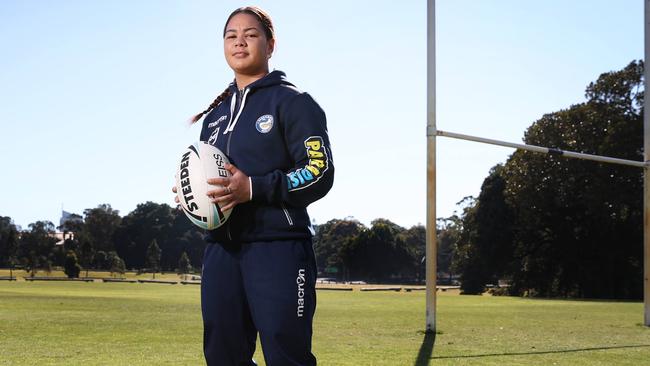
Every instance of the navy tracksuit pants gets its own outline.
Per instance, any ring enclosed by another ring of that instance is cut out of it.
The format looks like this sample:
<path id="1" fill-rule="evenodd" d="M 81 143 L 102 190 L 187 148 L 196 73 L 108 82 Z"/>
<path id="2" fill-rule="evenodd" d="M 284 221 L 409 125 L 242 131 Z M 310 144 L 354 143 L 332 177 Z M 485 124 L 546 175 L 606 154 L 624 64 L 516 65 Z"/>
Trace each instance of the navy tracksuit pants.
<path id="1" fill-rule="evenodd" d="M 302 240 L 259 242 L 236 244 L 208 244 L 204 255 L 201 290 L 201 302 L 204 327 L 204 353 L 208 366 L 253 366 L 252 356 L 255 350 L 257 335 L 259 331 L 265 361 L 268 366 L 316 366 L 316 360 L 311 351 L 312 322 L 316 306 L 315 282 L 316 278 L 316 265 L 311 239 Z"/>

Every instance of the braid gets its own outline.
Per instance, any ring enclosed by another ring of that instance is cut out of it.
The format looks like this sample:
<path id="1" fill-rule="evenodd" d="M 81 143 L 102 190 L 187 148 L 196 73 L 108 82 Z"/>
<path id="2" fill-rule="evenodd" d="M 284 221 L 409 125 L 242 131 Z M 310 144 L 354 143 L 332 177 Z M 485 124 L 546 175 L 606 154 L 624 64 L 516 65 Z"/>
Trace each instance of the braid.
<path id="1" fill-rule="evenodd" d="M 208 108 L 201 112 L 193 116 L 190 120 L 190 124 L 196 123 L 198 121 L 206 114 L 208 113 L 215 108 L 231 95 L 231 92 L 228 86 L 209 106 Z"/>

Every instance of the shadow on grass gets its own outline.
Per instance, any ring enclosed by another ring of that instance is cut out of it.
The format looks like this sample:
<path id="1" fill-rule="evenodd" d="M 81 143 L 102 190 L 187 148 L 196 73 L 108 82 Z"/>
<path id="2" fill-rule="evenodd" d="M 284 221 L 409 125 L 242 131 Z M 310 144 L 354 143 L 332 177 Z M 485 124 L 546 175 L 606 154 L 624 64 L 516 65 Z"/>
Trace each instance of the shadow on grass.
<path id="1" fill-rule="evenodd" d="M 424 332 L 424 336 L 423 341 L 419 350 L 417 358 L 415 362 L 414 366 L 427 366 L 431 358 L 435 341 L 435 332 Z"/>
<path id="2" fill-rule="evenodd" d="M 650 344 L 646 345 L 632 345 L 614 346 L 594 347 L 573 349 L 541 351 L 519 352 L 490 353 L 473 355 L 441 356 L 433 357 L 430 359 L 442 359 L 465 358 L 476 358 L 500 356 L 509 356 L 532 355 L 552 354 L 561 353 L 584 352 L 605 350 L 618 349 L 650 347 Z M 420 357 L 418 356 L 417 366 L 422 365 L 426 365 L 426 363 L 420 363 Z"/>
<path id="3" fill-rule="evenodd" d="M 513 296 L 509 297 L 524 299 L 529 300 L 552 301 L 580 302 L 589 302 L 612 303 L 643 303 L 643 300 L 635 299 L 617 299 L 595 298 L 582 298 L 560 297 L 535 297 Z"/>

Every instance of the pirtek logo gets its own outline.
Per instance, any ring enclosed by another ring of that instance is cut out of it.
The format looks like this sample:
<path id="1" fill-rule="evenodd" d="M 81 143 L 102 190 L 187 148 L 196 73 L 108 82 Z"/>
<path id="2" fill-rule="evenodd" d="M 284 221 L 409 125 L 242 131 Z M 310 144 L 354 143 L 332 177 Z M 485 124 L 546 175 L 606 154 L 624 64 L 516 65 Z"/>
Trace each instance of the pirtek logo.
<path id="1" fill-rule="evenodd" d="M 304 313 L 304 297 L 305 293 L 304 289 L 305 281 L 305 269 L 298 269 L 298 275 L 296 279 L 297 286 L 298 290 L 297 305 L 298 303 L 297 310 L 297 317 L 303 317 Z"/>

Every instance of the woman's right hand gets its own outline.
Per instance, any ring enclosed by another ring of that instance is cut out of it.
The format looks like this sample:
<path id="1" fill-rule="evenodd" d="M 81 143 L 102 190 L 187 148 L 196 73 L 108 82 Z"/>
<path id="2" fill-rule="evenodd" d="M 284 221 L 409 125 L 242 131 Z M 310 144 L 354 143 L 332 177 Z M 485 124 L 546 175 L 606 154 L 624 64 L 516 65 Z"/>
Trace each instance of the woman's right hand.
<path id="1" fill-rule="evenodd" d="M 179 201 L 178 195 L 175 195 L 174 199 L 176 204 L 180 204 L 180 199 Z M 177 189 L 175 185 L 174 187 L 173 185 L 172 192 L 176 194 L 177 193 Z"/>

